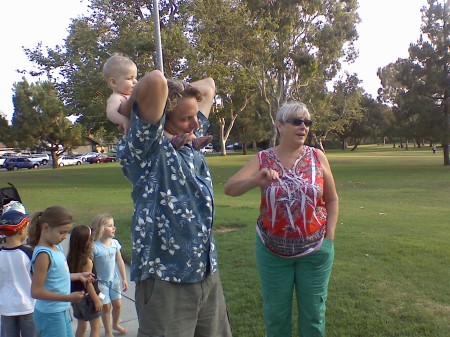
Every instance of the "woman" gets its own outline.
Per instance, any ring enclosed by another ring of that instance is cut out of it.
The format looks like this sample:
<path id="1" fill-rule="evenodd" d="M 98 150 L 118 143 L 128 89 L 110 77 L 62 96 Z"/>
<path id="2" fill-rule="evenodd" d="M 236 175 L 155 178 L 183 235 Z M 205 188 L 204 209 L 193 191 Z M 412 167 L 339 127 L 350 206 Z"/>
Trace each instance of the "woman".
<path id="1" fill-rule="evenodd" d="M 260 215 L 257 221 L 256 256 L 262 291 L 265 328 L 267 337 L 292 337 L 292 303 L 294 286 L 297 299 L 299 336 L 310 337 L 325 336 L 325 308 L 328 286 L 334 255 L 334 236 L 338 213 L 338 198 L 332 173 L 327 158 L 322 152 L 304 144 L 312 122 L 306 106 L 298 102 L 289 102 L 282 106 L 276 115 L 276 124 L 280 140 L 279 145 L 260 152 L 247 163 L 244 167 L 228 180 L 225 186 L 225 194 L 232 196 L 240 196 L 255 187 L 260 187 L 261 191 Z"/>

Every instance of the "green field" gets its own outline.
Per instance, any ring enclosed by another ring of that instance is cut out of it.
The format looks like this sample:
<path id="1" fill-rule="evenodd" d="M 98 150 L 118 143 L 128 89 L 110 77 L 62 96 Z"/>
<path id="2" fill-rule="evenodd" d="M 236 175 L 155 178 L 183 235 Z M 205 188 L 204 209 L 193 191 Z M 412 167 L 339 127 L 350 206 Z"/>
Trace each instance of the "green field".
<path id="1" fill-rule="evenodd" d="M 450 167 L 444 167 L 441 153 L 432 154 L 430 148 L 403 150 L 390 147 L 360 146 L 357 151 L 331 151 L 327 153 L 335 178 L 340 201 L 340 213 L 335 242 L 336 257 L 329 290 L 327 314 L 327 337 L 386 337 L 390 336 L 409 337 L 450 337 L 450 223 L 449 219 L 450 189 Z M 259 205 L 259 193 L 255 190 L 235 199 L 223 194 L 223 186 L 228 177 L 238 170 L 251 156 L 235 155 L 224 157 L 214 155 L 206 157 L 213 175 L 216 200 L 215 228 L 219 254 L 221 275 L 234 335 L 238 337 L 264 336 L 259 288 L 254 255 L 255 223 Z M 50 169 L 26 170 L 14 172 L 0 171 L 0 187 L 6 186 L 7 182 L 14 183 L 30 213 L 55 204 L 63 205 L 72 211 L 78 224 L 88 224 L 95 214 L 105 212 L 112 213 L 118 226 L 117 235 L 122 242 L 124 258 L 129 259 L 130 251 L 129 227 L 132 210 L 129 184 L 123 176 L 119 164 L 114 163 Z"/>

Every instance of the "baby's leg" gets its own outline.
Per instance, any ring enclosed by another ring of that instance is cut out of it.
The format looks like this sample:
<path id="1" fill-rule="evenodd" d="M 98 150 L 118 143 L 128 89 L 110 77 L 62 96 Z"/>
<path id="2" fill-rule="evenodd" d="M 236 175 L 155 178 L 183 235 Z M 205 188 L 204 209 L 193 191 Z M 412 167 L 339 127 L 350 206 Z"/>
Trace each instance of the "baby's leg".
<path id="1" fill-rule="evenodd" d="M 177 150 L 184 146 L 185 144 L 189 139 L 190 134 L 188 133 L 183 133 L 185 134 L 176 135 L 172 137 L 171 142 L 174 148 Z"/>
<path id="2" fill-rule="evenodd" d="M 192 140 L 192 147 L 197 151 L 204 147 L 208 144 L 212 142 L 213 138 L 213 136 L 211 135 L 206 135 L 208 136 L 198 137 Z"/>

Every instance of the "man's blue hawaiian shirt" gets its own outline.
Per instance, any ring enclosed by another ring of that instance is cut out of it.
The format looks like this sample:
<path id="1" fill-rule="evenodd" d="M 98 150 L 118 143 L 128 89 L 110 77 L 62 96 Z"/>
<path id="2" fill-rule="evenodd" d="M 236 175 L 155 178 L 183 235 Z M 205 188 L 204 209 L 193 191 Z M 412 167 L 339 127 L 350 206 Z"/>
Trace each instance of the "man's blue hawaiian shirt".
<path id="1" fill-rule="evenodd" d="M 214 206 L 211 176 L 203 155 L 188 145 L 176 150 L 163 134 L 165 115 L 158 124 L 148 124 L 137 117 L 134 106 L 128 136 L 122 139 L 119 145 L 118 154 L 125 176 L 133 184 L 132 197 L 134 205 L 131 234 L 133 243 L 131 273 L 131 280 L 138 281 L 151 278 L 174 282 L 192 283 L 201 282 L 209 271 L 213 273 L 217 271 L 217 254 L 212 231 Z M 200 126 L 196 131 L 197 136 L 203 136 L 210 123 L 200 111 L 198 117 Z"/>

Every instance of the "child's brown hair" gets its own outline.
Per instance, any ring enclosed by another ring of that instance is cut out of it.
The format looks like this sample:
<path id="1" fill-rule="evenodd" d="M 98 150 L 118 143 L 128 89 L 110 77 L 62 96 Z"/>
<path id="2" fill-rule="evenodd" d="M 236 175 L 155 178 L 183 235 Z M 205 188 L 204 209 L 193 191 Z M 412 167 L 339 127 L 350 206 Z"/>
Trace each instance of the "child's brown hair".
<path id="1" fill-rule="evenodd" d="M 52 228 L 54 228 L 73 223 L 73 219 L 71 213 L 65 208 L 61 206 L 51 206 L 44 210 L 45 211 L 36 212 L 32 215 L 29 227 L 29 243 L 33 248 L 37 245 L 40 239 L 42 229 L 42 225 L 46 223 Z"/>
<path id="2" fill-rule="evenodd" d="M 92 232 L 91 228 L 85 225 L 81 225 L 73 228 L 70 236 L 69 251 L 67 257 L 68 266 L 71 273 L 83 272 L 83 267 L 87 264 L 87 259 L 91 257 L 93 249 L 93 238 L 91 234 Z"/>

